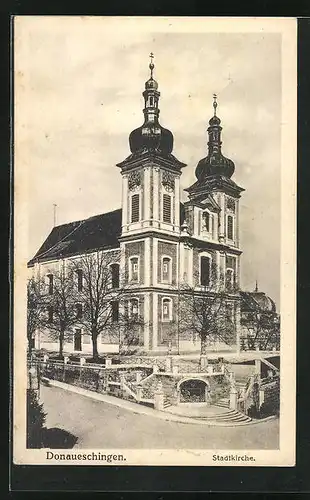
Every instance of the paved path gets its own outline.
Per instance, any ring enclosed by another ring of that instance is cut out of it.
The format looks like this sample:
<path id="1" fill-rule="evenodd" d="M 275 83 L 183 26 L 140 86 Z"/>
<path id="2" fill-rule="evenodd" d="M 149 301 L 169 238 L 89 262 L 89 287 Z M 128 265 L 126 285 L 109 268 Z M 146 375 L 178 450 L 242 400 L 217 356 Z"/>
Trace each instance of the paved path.
<path id="1" fill-rule="evenodd" d="M 47 412 L 46 424 L 48 428 L 60 428 L 78 437 L 74 447 L 81 448 L 131 448 L 135 449 L 144 448 L 160 448 L 164 449 L 175 448 L 200 449 L 277 449 L 279 435 L 278 420 L 267 421 L 258 425 L 239 427 L 211 427 L 160 420 L 151 416 L 135 414 L 128 410 L 120 408 L 54 387 L 41 386 L 41 399 L 44 404 L 44 411 Z"/>

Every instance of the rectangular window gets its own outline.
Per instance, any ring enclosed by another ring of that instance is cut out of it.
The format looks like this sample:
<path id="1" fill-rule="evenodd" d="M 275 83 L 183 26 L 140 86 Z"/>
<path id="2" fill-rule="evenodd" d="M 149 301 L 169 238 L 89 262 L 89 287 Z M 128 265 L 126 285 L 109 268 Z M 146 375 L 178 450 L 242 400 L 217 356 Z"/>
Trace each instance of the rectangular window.
<path id="1" fill-rule="evenodd" d="M 83 311 L 82 305 L 81 303 L 77 303 L 76 306 L 76 319 L 82 319 Z"/>
<path id="2" fill-rule="evenodd" d="M 82 334 L 81 329 L 75 329 L 74 340 L 74 350 L 77 351 L 82 351 Z"/>
<path id="3" fill-rule="evenodd" d="M 168 257 L 164 257 L 162 261 L 162 281 L 166 282 L 170 282 L 171 280 L 171 259 Z"/>
<path id="4" fill-rule="evenodd" d="M 228 239 L 233 240 L 234 238 L 234 223 L 233 216 L 229 215 L 227 217 L 227 235 Z"/>
<path id="5" fill-rule="evenodd" d="M 138 258 L 136 257 L 134 257 L 130 259 L 130 280 L 133 281 L 139 281 L 139 273 Z"/>
<path id="6" fill-rule="evenodd" d="M 111 316 L 112 322 L 118 322 L 119 320 L 119 302 L 117 301 L 112 301 L 111 304 Z"/>
<path id="7" fill-rule="evenodd" d="M 163 221 L 169 223 L 171 223 L 171 196 L 166 194 L 163 194 Z"/>
<path id="8" fill-rule="evenodd" d="M 140 212 L 139 194 L 133 194 L 131 198 L 131 223 L 138 222 L 140 218 L 139 210 Z"/>
<path id="9" fill-rule="evenodd" d="M 138 299 L 131 299 L 129 302 L 129 317 L 132 318 L 137 318 L 139 314 L 139 303 Z"/>
<path id="10" fill-rule="evenodd" d="M 47 308 L 48 316 L 48 320 L 49 322 L 53 322 L 53 317 L 54 313 L 53 306 L 49 305 Z"/>
<path id="11" fill-rule="evenodd" d="M 162 320 L 165 321 L 170 321 L 171 319 L 171 299 L 165 298 L 162 302 Z"/>
<path id="12" fill-rule="evenodd" d="M 210 258 L 208 257 L 202 256 L 200 259 L 201 266 L 200 271 L 200 284 L 203 286 L 209 286 L 210 284 Z"/>
<path id="13" fill-rule="evenodd" d="M 112 288 L 119 288 L 119 265 L 117 264 L 112 264 L 110 270 L 111 268 L 111 274 Z"/>
<path id="14" fill-rule="evenodd" d="M 47 276 L 48 282 L 48 294 L 51 295 L 53 294 L 54 281 L 53 277 L 54 278 L 52 274 L 48 274 Z"/>
<path id="15" fill-rule="evenodd" d="M 80 269 L 76 271 L 77 275 L 77 286 L 78 292 L 81 292 L 83 288 L 83 274 L 82 269 L 81 271 Z"/>

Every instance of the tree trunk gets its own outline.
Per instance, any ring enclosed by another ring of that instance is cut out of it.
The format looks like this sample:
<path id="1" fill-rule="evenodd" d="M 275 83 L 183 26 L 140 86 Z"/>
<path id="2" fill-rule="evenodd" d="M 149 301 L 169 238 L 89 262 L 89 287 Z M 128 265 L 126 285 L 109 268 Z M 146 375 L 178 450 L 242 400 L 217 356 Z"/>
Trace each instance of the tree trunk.
<path id="1" fill-rule="evenodd" d="M 93 354 L 93 359 L 98 359 L 99 357 L 98 351 L 98 347 L 97 343 L 98 335 L 96 330 L 92 330 L 92 334 L 91 336 L 92 340 Z"/>
<path id="2" fill-rule="evenodd" d="M 59 336 L 59 355 L 62 359 L 63 355 L 63 351 L 64 339 L 64 334 L 62 331 Z"/>
<path id="3" fill-rule="evenodd" d="M 207 353 L 207 336 L 203 335 L 202 337 L 201 335 L 201 355 L 206 355 Z"/>

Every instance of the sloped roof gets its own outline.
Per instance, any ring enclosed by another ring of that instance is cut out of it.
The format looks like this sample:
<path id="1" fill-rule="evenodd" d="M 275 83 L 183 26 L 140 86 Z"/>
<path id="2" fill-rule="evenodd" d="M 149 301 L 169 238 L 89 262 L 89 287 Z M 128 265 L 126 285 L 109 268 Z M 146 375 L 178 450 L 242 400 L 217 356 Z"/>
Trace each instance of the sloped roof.
<path id="1" fill-rule="evenodd" d="M 121 234 L 122 213 L 122 209 L 118 209 L 111 212 L 94 216 L 84 220 L 76 221 L 58 226 L 53 228 L 51 232 L 33 258 L 28 263 L 28 267 L 32 266 L 35 262 L 62 258 L 72 255 L 76 255 L 101 248 L 119 248 L 119 238 Z M 184 205 L 180 202 L 180 213 L 181 225 L 184 220 Z"/>
<path id="2" fill-rule="evenodd" d="M 121 233 L 121 226 L 122 210 L 120 209 L 103 214 L 97 215 L 81 221 L 76 221 L 53 228 L 53 229 L 43 244 L 33 258 L 28 262 L 28 266 L 32 265 L 37 261 L 41 261 L 60 258 L 65 256 L 74 255 L 104 247 L 119 247 L 119 243 L 118 239 Z"/>

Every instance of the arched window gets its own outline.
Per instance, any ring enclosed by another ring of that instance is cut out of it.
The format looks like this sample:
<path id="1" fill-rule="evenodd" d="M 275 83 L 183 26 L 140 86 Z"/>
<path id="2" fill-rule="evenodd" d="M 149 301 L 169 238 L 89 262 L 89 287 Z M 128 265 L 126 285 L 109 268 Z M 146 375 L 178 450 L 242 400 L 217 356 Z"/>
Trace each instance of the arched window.
<path id="1" fill-rule="evenodd" d="M 227 218 L 227 238 L 231 240 L 235 239 L 234 238 L 234 219 L 232 215 L 228 215 Z"/>
<path id="2" fill-rule="evenodd" d="M 171 273 L 172 269 L 171 262 L 171 258 L 166 256 L 162 258 L 162 281 L 167 283 L 171 283 Z"/>
<path id="3" fill-rule="evenodd" d="M 131 222 L 134 223 L 139 221 L 140 219 L 140 198 L 139 194 L 133 194 L 131 198 Z"/>
<path id="4" fill-rule="evenodd" d="M 112 288 L 119 288 L 119 265 L 117 264 L 111 264 L 110 268 L 111 274 L 111 284 Z"/>
<path id="5" fill-rule="evenodd" d="M 154 105 L 154 97 L 152 96 L 150 96 L 150 106 L 153 107 Z"/>
<path id="6" fill-rule="evenodd" d="M 171 206 L 171 196 L 167 194 L 163 194 L 163 221 L 167 223 L 171 223 L 171 217 L 172 213 Z"/>
<path id="7" fill-rule="evenodd" d="M 211 258 L 207 256 L 201 256 L 200 259 L 200 284 L 203 286 L 209 286 L 210 284 L 210 278 L 211 278 L 210 274 L 211 266 Z"/>
<path id="8" fill-rule="evenodd" d="M 172 300 L 169 298 L 163 298 L 162 301 L 162 321 L 164 322 L 171 321 L 172 319 Z"/>
<path id="9" fill-rule="evenodd" d="M 49 274 L 48 273 L 47 278 L 48 294 L 51 295 L 53 294 L 54 288 L 54 278 L 53 274 Z"/>
<path id="10" fill-rule="evenodd" d="M 129 261 L 129 280 L 135 282 L 139 282 L 139 258 L 135 256 L 133 257 L 131 257 Z"/>

